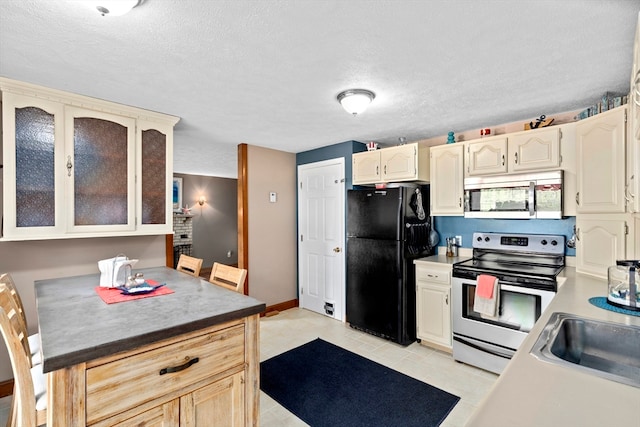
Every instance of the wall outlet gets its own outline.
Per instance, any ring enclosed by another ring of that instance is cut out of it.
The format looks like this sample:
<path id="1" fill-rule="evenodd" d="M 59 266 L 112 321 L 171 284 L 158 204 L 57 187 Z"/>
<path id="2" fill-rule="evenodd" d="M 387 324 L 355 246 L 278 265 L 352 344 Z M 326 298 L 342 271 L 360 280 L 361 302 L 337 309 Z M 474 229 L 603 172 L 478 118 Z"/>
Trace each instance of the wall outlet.
<path id="1" fill-rule="evenodd" d="M 456 241 L 456 245 L 459 247 L 462 247 L 462 236 L 458 235 L 456 236 L 455 237 Z"/>

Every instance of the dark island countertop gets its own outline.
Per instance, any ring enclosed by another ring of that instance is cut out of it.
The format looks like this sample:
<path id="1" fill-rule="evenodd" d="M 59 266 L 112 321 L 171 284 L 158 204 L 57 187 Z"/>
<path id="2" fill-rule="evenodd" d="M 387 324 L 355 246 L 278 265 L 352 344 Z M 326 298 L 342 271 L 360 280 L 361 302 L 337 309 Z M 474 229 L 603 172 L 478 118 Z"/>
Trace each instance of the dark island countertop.
<path id="1" fill-rule="evenodd" d="M 44 372 L 49 372 L 120 352 L 129 350 L 161 340 L 229 321 L 261 313 L 266 307 L 264 303 L 253 298 L 213 285 L 205 280 L 187 275 L 166 267 L 156 267 L 133 270 L 143 273 L 145 278 L 166 284 L 175 293 L 110 304 L 105 303 L 94 290 L 99 284 L 99 274 L 35 281 L 36 302 Z"/>

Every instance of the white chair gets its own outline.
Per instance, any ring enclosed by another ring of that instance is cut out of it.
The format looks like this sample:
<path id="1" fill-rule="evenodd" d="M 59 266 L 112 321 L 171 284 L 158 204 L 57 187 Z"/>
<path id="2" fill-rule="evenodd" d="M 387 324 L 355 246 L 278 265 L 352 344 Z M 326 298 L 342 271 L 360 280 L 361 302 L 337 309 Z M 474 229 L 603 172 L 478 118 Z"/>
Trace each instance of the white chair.
<path id="1" fill-rule="evenodd" d="M 20 313 L 6 286 L 0 290 L 0 330 L 8 351 L 14 377 L 14 393 L 12 406 L 8 421 L 7 427 L 35 427 L 46 423 L 46 407 L 47 403 L 46 388 L 46 382 L 41 363 L 32 367 L 31 358 L 29 352 L 25 350 L 27 338 L 20 330 Z"/>
<path id="2" fill-rule="evenodd" d="M 39 334 L 28 335 L 27 321 L 22 300 L 18 292 L 15 284 L 10 274 L 6 273 L 0 275 L 0 287 L 6 287 L 18 310 L 19 314 L 21 333 L 28 337 L 27 345 L 31 356 L 31 361 L 32 365 L 40 364 L 42 360 L 40 352 L 40 343 Z"/>
<path id="3" fill-rule="evenodd" d="M 196 277 L 199 277 L 203 261 L 202 259 L 193 257 L 183 254 L 181 254 L 177 265 L 176 270 L 189 274 Z"/>
<path id="4" fill-rule="evenodd" d="M 218 263 L 214 263 L 209 280 L 212 283 L 240 293 L 244 293 L 244 284 L 247 274 L 247 270 L 238 268 L 231 266 Z"/>

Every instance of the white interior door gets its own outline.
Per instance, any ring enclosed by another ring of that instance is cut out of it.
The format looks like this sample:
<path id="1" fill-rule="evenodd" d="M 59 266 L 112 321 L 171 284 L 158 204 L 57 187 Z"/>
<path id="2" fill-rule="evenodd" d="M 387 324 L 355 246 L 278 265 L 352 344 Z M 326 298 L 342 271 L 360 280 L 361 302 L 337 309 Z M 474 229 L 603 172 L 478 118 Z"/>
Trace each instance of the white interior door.
<path id="1" fill-rule="evenodd" d="M 343 158 L 340 158 L 298 166 L 298 232 L 299 236 L 298 247 L 299 295 L 300 307 L 308 309 L 343 321 L 345 310 L 345 223 L 345 170 Z"/>

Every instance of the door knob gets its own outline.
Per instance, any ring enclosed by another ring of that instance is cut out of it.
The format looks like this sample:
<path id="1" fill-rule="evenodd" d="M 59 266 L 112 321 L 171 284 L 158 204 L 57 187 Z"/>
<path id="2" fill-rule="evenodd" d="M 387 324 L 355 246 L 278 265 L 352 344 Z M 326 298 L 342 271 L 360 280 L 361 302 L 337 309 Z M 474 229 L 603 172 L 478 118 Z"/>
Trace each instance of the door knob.
<path id="1" fill-rule="evenodd" d="M 337 253 L 341 252 L 341 248 L 339 247 L 337 247 L 332 250 L 336 253 Z"/>

